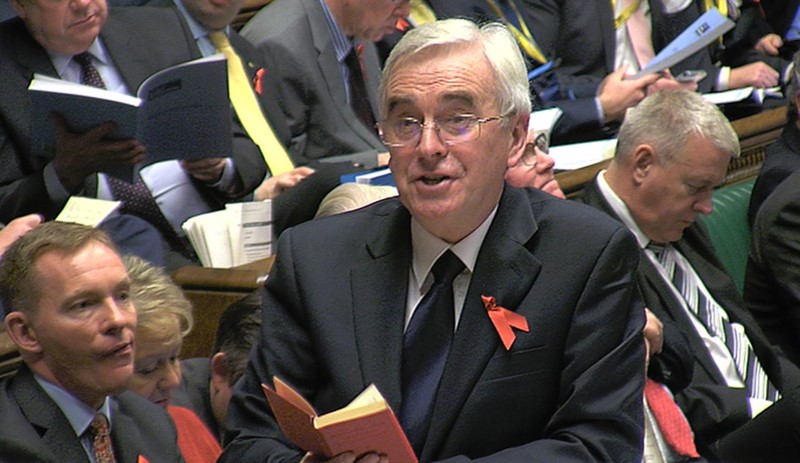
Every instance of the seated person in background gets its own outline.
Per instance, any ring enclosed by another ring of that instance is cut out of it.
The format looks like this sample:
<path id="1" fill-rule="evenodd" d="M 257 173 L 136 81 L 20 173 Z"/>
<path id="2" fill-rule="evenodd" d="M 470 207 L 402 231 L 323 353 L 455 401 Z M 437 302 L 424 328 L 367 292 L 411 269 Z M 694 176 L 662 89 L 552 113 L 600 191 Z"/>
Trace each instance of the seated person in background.
<path id="1" fill-rule="evenodd" d="M 505 177 L 506 181 L 513 186 L 521 188 L 528 187 L 539 189 L 560 198 L 566 198 L 554 175 L 554 169 L 555 161 L 549 154 L 538 147 L 535 142 L 537 133 L 529 128 L 527 139 L 518 162 L 507 170 Z"/>
<path id="2" fill-rule="evenodd" d="M 798 264 L 800 256 L 800 184 L 800 170 L 796 170 L 782 181 L 764 201 L 754 219 L 749 256 L 745 274 L 744 297 L 750 311 L 772 343 L 780 347 L 796 365 L 800 365 L 800 268 Z M 798 131 L 795 124 L 791 124 L 794 132 Z"/>
<path id="3" fill-rule="evenodd" d="M 601 0 L 530 0 L 522 10 L 526 20 L 546 57 L 559 63 L 555 70 L 559 84 L 561 101 L 556 102 L 565 112 L 553 129 L 553 142 L 557 144 L 606 137 L 615 132 L 618 124 L 624 118 L 625 110 L 636 105 L 645 95 L 660 89 L 685 89 L 703 92 L 748 86 L 772 87 L 778 84 L 778 73 L 762 62 L 757 65 L 757 70 L 742 68 L 726 71 L 714 66 L 707 50 L 699 50 L 671 68 L 654 81 L 626 78 L 626 74 L 634 74 L 644 67 L 655 54 L 665 47 L 700 15 L 694 3 L 681 0 L 649 0 L 638 3 L 640 8 L 627 15 L 628 2 Z M 708 76 L 698 82 L 678 82 L 672 77 L 686 70 L 705 70 Z M 615 28 L 615 20 L 621 21 L 621 25 Z"/>
<path id="4" fill-rule="evenodd" d="M 782 39 L 779 53 L 784 59 L 791 60 L 793 56 L 800 48 L 800 3 L 796 0 L 771 0 L 769 1 L 759 2 L 760 6 L 764 13 L 765 18 L 772 31 Z"/>
<path id="5" fill-rule="evenodd" d="M 800 453 L 800 441 L 796 437 L 800 431 L 799 370 L 771 345 L 746 307 L 733 282 L 715 255 L 706 229 L 696 216 L 712 212 L 712 189 L 724 181 L 730 159 L 739 154 L 738 137 L 724 115 L 714 106 L 695 93 L 684 91 L 668 91 L 650 96 L 629 112 L 620 130 L 616 154 L 606 171 L 601 171 L 593 182 L 584 187 L 582 200 L 622 221 L 638 239 L 641 256 L 638 269 L 639 284 L 647 306 L 659 319 L 674 323 L 689 340 L 697 358 L 691 384 L 675 396 L 695 432 L 695 442 L 702 456 L 712 461 L 739 462 L 791 461 Z M 676 340 L 664 337 L 665 347 Z"/>
<path id="6" fill-rule="evenodd" d="M 46 159 L 31 153 L 29 81 L 35 73 L 79 83 L 105 87 L 116 92 L 131 94 L 147 76 L 166 67 L 200 57 L 197 47 L 175 10 L 147 7 L 107 8 L 106 0 L 95 0 L 70 4 L 40 0 L 11 0 L 19 16 L 0 24 L 0 73 L 3 77 L 3 90 L 0 94 L 0 166 L 0 221 L 30 213 L 39 213 L 47 220 L 54 218 L 71 194 L 123 201 L 122 211 L 145 218 L 158 229 L 173 252 L 167 255 L 167 266 L 173 268 L 191 262 L 194 257 L 180 227 L 185 219 L 223 206 L 226 201 L 244 197 L 255 189 L 264 177 L 266 168 L 255 144 L 234 124 L 233 157 L 190 161 L 170 161 L 153 164 L 142 170 L 142 183 L 130 184 L 100 173 L 113 166 L 131 165 L 143 160 L 147 148 L 135 140 L 108 140 L 104 137 L 114 129 L 112 121 L 81 134 L 68 132 L 68 122 L 57 116 L 52 117 L 58 136 L 54 157 Z M 80 23 L 81 27 L 63 28 L 63 24 Z"/>
<path id="7" fill-rule="evenodd" d="M 129 386 L 130 390 L 167 410 L 177 429 L 177 442 L 186 463 L 214 463 L 221 452 L 219 443 L 199 417 L 191 409 L 170 405 L 172 392 L 181 382 L 181 369 L 178 357 L 183 337 L 192 329 L 192 305 L 164 271 L 135 256 L 125 256 L 123 260 L 131 280 L 130 296 L 137 313 L 135 358 L 133 375 Z"/>
<path id="8" fill-rule="evenodd" d="M 765 157 L 760 169 L 750 197 L 750 202 L 748 212 L 748 221 L 752 225 L 762 204 L 777 186 L 793 173 L 800 169 L 800 118 L 798 114 L 800 106 L 800 52 L 794 55 L 792 75 L 786 90 L 786 99 L 788 104 L 787 121 L 779 139 L 766 148 Z"/>
<path id="9" fill-rule="evenodd" d="M 136 312 L 130 300 L 130 280 L 123 264 L 108 236 L 100 230 L 76 224 L 50 222 L 39 225 L 18 239 L 5 253 L 0 261 L 0 300 L 6 309 L 5 329 L 20 351 L 24 364 L 16 374 L 0 382 L 0 460 L 4 462 L 169 462 L 183 462 L 176 444 L 175 426 L 162 409 L 126 389 L 133 373 Z"/>
<path id="10" fill-rule="evenodd" d="M 518 189 L 505 184 L 505 171 L 519 161 L 527 136 L 530 101 L 524 62 L 508 29 L 495 23 L 480 27 L 470 21 L 454 19 L 426 24 L 405 34 L 387 60 L 381 82 L 381 131 L 391 150 L 390 167 L 399 191 L 399 199 L 388 199 L 353 212 L 304 223 L 285 232 L 278 241 L 277 257 L 264 291 L 261 333 L 244 376 L 236 385 L 228 413 L 228 432 L 221 462 L 320 461 L 289 444 L 276 423 L 260 386 L 278 376 L 293 385 L 321 414 L 344 406 L 372 382 L 377 386 L 398 417 L 420 461 L 480 459 L 485 462 L 540 461 L 641 462 L 643 438 L 644 310 L 634 283 L 637 252 L 633 238 L 620 224 L 586 207 L 530 188 Z M 491 300 L 527 321 L 529 329 L 502 339 L 490 318 Z M 333 460 L 344 463 L 378 461 L 376 453 L 359 456 L 346 452 Z"/>
<path id="11" fill-rule="evenodd" d="M 260 291 L 255 291 L 231 305 L 220 316 L 214 343 L 212 358 L 181 359 L 181 385 L 173 391 L 171 403 L 194 411 L 220 440 L 224 432 L 228 406 L 234 385 L 246 370 L 249 352 L 256 343 L 261 323 L 261 298 Z"/>
<path id="12" fill-rule="evenodd" d="M 408 0 L 347 1 L 343 0 L 274 0 L 258 12 L 241 30 L 242 36 L 254 44 L 261 54 L 268 71 L 277 77 L 278 86 L 272 98 L 277 98 L 286 116 L 291 132 L 291 153 L 296 165 L 304 165 L 314 161 L 346 160 L 368 169 L 386 164 L 386 149 L 377 135 L 374 125 L 377 120 L 377 91 L 380 75 L 378 57 L 373 43 L 392 31 L 396 21 L 408 15 Z"/>
<path id="13" fill-rule="evenodd" d="M 763 15 L 760 4 L 760 0 L 737 0 L 733 3 L 729 0 L 695 0 L 696 4 L 701 13 L 711 7 L 715 7 L 735 22 L 735 27 L 724 34 L 722 41 L 717 40 L 711 45 L 712 59 L 714 63 L 733 67 L 749 65 L 754 69 L 764 72 L 764 68 L 752 63 L 762 61 L 781 74 L 790 62 L 778 56 L 783 43 L 781 37 L 773 32 Z"/>

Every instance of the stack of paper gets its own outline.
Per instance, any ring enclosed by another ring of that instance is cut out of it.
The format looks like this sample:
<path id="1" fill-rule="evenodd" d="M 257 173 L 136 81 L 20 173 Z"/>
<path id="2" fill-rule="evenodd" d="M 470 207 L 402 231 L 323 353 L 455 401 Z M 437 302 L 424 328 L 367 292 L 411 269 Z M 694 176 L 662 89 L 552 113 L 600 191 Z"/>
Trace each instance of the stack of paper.
<path id="1" fill-rule="evenodd" d="M 227 204 L 225 209 L 193 217 L 181 225 L 204 267 L 221 268 L 228 268 L 245 264 L 270 256 L 272 252 L 272 215 L 271 200 L 263 201 Z"/>

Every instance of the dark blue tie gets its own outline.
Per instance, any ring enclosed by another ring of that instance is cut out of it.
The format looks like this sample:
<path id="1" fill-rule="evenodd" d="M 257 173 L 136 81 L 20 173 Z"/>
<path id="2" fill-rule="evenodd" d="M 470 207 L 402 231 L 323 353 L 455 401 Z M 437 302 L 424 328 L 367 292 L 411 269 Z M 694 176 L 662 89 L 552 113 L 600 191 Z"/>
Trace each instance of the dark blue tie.
<path id="1" fill-rule="evenodd" d="M 433 404 L 452 340 L 454 329 L 454 301 L 452 283 L 456 276 L 464 270 L 464 263 L 448 249 L 437 261 L 433 267 L 434 283 L 417 306 L 405 332 L 402 359 L 402 385 L 403 397 L 401 411 L 401 421 L 412 446 L 418 454 L 424 443 L 428 428 Z"/>

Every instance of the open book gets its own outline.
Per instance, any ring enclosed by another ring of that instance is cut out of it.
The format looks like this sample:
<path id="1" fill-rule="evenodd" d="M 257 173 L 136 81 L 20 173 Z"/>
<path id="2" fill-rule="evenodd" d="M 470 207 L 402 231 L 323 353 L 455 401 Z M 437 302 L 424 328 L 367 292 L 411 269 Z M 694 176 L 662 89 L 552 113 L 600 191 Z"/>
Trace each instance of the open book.
<path id="1" fill-rule="evenodd" d="M 227 208 L 192 217 L 183 223 L 182 227 L 199 258 L 203 267 L 218 268 L 228 268 L 245 264 L 270 256 L 272 252 L 272 213 L 271 200 L 225 204 Z"/>
<path id="2" fill-rule="evenodd" d="M 230 157 L 232 151 L 230 103 L 228 98 L 227 67 L 224 55 L 218 54 L 169 67 L 152 75 L 141 84 L 135 97 L 103 89 L 35 74 L 28 88 L 31 99 L 32 149 L 35 154 L 47 158 L 52 158 L 56 145 L 54 124 L 50 117 L 51 112 L 61 113 L 65 118 L 70 131 L 82 133 L 107 121 L 114 121 L 118 126 L 110 135 L 109 139 L 122 139 L 135 138 L 146 147 L 146 159 L 142 165 L 172 159 L 202 159 L 212 157 Z M 130 181 L 134 179 L 139 167 L 121 166 L 105 173 Z"/>
<path id="3" fill-rule="evenodd" d="M 319 416 L 308 402 L 298 393 L 278 378 L 274 377 L 275 391 L 266 385 L 262 384 L 263 389 L 278 424 L 285 435 L 296 445 L 302 449 L 324 457 L 331 457 L 344 452 L 351 451 L 358 455 L 370 452 L 385 454 L 391 463 L 417 463 L 417 458 L 406 436 L 393 412 L 374 384 L 370 385 L 349 404 L 341 409 Z"/>
<path id="4" fill-rule="evenodd" d="M 708 45 L 734 27 L 734 22 L 722 15 L 717 9 L 712 7 L 690 25 L 677 37 L 665 47 L 637 74 L 632 78 L 638 78 L 648 74 L 659 72 L 676 64 Z"/>

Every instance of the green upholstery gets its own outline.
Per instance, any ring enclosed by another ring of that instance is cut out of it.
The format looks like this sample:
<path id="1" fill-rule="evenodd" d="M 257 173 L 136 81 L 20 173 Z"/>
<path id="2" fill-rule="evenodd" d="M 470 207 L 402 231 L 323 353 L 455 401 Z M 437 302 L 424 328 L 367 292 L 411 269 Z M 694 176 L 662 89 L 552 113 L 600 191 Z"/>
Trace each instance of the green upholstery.
<path id="1" fill-rule="evenodd" d="M 722 187 L 713 192 L 713 211 L 711 215 L 701 217 L 708 229 L 717 254 L 725 267 L 731 275 L 740 293 L 742 292 L 751 236 L 751 231 L 747 221 L 747 214 L 750 196 L 755 180 L 754 178 L 748 181 Z"/>

